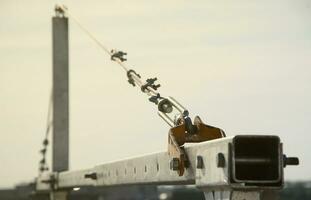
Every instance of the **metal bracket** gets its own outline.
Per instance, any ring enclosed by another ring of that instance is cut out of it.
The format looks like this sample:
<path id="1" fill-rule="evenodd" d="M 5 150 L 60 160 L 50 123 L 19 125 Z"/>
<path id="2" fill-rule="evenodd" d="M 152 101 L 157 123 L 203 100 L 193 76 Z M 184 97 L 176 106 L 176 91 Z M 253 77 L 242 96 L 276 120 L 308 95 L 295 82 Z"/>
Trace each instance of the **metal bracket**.
<path id="1" fill-rule="evenodd" d="M 220 138 L 225 137 L 224 131 L 216 127 L 211 126 L 204 124 L 197 115 L 194 120 L 193 131 L 190 133 L 189 128 L 186 127 L 190 125 L 184 122 L 179 125 L 170 129 L 169 131 L 168 144 L 168 153 L 173 162 L 174 159 L 175 166 L 178 166 L 176 170 L 181 177 L 184 173 L 185 169 L 187 166 L 187 156 L 182 146 L 186 143 L 197 143 L 201 142 Z"/>

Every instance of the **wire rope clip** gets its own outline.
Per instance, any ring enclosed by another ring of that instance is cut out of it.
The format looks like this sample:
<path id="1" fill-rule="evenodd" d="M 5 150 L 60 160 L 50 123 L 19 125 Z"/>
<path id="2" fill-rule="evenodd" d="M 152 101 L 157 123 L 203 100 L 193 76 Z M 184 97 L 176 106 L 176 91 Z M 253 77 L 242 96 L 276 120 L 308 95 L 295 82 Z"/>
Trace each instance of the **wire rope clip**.
<path id="1" fill-rule="evenodd" d="M 133 70 L 132 69 L 128 71 L 127 72 L 128 82 L 135 87 L 136 85 L 135 86 L 135 81 L 132 76 L 132 74 L 136 75 L 137 77 L 141 78 L 141 76 Z"/>
<path id="2" fill-rule="evenodd" d="M 47 149 L 45 148 L 44 148 L 40 150 L 40 153 L 44 155 L 46 153 Z"/>
<path id="3" fill-rule="evenodd" d="M 116 58 L 120 60 L 122 62 L 127 61 L 127 59 L 123 57 L 126 55 L 127 55 L 127 53 L 122 51 L 112 50 L 111 51 L 111 60 L 116 61 Z"/>
<path id="4" fill-rule="evenodd" d="M 150 78 L 148 79 L 147 79 L 145 84 L 141 86 L 141 90 L 142 92 L 146 92 L 146 91 L 148 88 L 149 87 L 153 88 L 154 90 L 158 90 L 156 89 L 158 88 L 162 85 L 158 84 L 156 86 L 155 81 L 158 79 L 156 78 Z"/>
<path id="5" fill-rule="evenodd" d="M 41 173 L 45 171 L 48 171 L 50 169 L 48 167 L 40 166 L 39 170 L 40 170 Z"/>

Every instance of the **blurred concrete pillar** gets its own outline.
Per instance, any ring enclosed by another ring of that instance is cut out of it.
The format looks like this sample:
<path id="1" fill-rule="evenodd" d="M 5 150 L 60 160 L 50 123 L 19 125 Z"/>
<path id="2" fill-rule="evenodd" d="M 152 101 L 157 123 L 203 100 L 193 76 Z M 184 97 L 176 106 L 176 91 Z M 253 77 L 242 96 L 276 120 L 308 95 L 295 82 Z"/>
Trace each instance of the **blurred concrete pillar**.
<path id="1" fill-rule="evenodd" d="M 69 169 L 69 55 L 68 32 L 68 18 L 61 16 L 57 16 L 52 18 L 52 27 L 53 59 L 53 129 L 52 162 L 52 171 L 60 172 L 61 171 L 65 171 Z"/>

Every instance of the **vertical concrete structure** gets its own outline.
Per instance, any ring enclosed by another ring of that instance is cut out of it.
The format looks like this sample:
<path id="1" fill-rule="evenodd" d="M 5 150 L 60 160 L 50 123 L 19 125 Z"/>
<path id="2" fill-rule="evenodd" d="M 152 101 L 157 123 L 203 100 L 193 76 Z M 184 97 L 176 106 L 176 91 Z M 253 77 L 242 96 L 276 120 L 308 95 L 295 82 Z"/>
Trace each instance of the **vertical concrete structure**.
<path id="1" fill-rule="evenodd" d="M 69 58 L 68 29 L 68 18 L 62 15 L 58 15 L 52 18 L 52 25 L 53 61 L 53 129 L 52 162 L 52 171 L 57 172 L 65 171 L 69 169 Z"/>

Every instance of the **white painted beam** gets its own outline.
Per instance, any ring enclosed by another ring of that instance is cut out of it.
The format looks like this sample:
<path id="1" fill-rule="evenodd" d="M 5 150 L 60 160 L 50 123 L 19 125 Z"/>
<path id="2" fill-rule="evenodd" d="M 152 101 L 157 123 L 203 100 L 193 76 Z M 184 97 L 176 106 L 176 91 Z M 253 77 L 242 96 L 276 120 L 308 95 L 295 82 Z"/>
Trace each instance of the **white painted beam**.
<path id="1" fill-rule="evenodd" d="M 185 171 L 184 176 L 179 176 L 176 171 L 170 169 L 170 158 L 167 152 L 163 152 L 146 155 L 122 160 L 103 164 L 85 170 L 69 171 L 56 173 L 55 178 L 57 181 L 56 187 L 60 189 L 87 185 L 102 186 L 107 186 L 131 184 L 156 184 L 160 185 L 171 184 L 195 184 L 199 187 L 206 187 L 211 188 L 215 187 L 232 188 L 230 177 L 231 172 L 230 167 L 230 145 L 235 137 L 227 137 L 225 138 L 194 144 L 184 148 L 188 157 L 190 165 Z M 222 154 L 225 161 L 224 167 L 217 166 L 217 154 Z M 202 158 L 203 164 L 203 168 L 197 168 L 197 162 L 198 156 Z M 85 178 L 86 174 L 96 174 L 96 179 Z M 234 183 L 234 187 L 243 186 L 243 183 Z M 254 137 L 263 137 L 261 136 L 251 136 Z M 256 186 L 252 186 L 252 188 L 256 188 Z M 39 185 L 43 183 L 38 183 Z"/>

